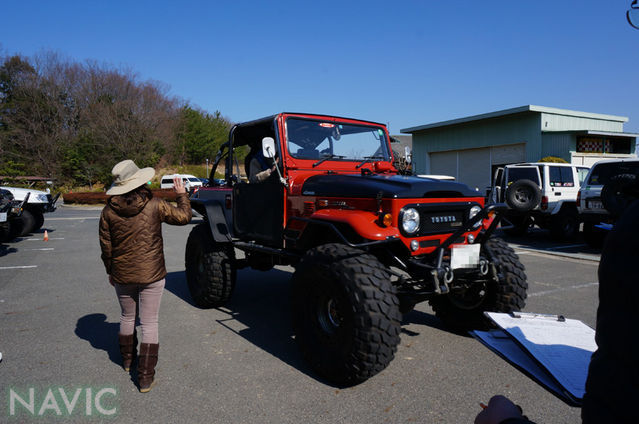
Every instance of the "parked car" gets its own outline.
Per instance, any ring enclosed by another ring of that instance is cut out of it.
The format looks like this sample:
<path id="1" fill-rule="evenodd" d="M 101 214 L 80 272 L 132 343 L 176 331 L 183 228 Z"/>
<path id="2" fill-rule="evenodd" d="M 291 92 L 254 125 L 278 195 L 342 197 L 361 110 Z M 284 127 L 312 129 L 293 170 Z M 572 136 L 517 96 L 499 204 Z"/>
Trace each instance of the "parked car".
<path id="1" fill-rule="evenodd" d="M 524 268 L 515 252 L 502 240 L 492 236 L 505 204 L 485 206 L 483 196 L 463 183 L 401 175 L 393 166 L 387 127 L 379 123 L 321 115 L 283 113 L 233 126 L 214 163 L 212 175 L 220 162 L 225 161 L 225 185 L 202 188 L 191 197 L 191 206 L 205 218 L 189 234 L 185 251 L 186 282 L 195 304 L 206 309 L 227 304 L 233 292 L 238 269 L 248 267 L 265 271 L 276 265 L 294 265 L 291 287 L 292 324 L 297 345 L 312 368 L 329 380 L 340 385 L 355 385 L 382 371 L 392 361 L 400 340 L 401 316 L 420 302 L 429 301 L 435 313 L 445 324 L 459 330 L 488 326 L 484 311 L 512 312 L 525 306 L 527 283 Z M 250 155 L 261 151 L 264 169 L 272 170 L 264 181 L 250 183 L 241 178 L 238 161 L 248 144 L 251 148 L 244 167 L 250 172 Z M 242 258 L 236 257 L 237 249 L 243 252 Z"/>
<path id="2" fill-rule="evenodd" d="M 528 163 L 512 164 L 497 168 L 494 174 L 493 182 L 486 196 L 490 203 L 505 202 L 509 207 L 504 217 L 513 225 L 508 231 L 514 234 L 525 234 L 533 224 L 550 230 L 552 235 L 557 238 L 568 239 L 574 237 L 579 229 L 579 220 L 576 204 L 577 196 L 581 182 L 585 179 L 589 168 L 570 164 L 536 162 Z"/>
<path id="3" fill-rule="evenodd" d="M 29 188 L 20 188 L 16 187 L 2 186 L 0 188 L 10 191 L 15 200 L 21 202 L 27 199 L 21 217 L 21 228 L 17 235 L 22 236 L 36 231 L 42 227 L 44 223 L 44 214 L 56 211 L 56 204 L 59 194 L 52 196 L 50 193 Z"/>
<path id="4" fill-rule="evenodd" d="M 580 219 L 583 223 L 584 238 L 591 246 L 601 246 L 606 233 L 605 229 L 601 228 L 601 224 L 612 224 L 623 209 L 627 199 L 625 187 L 635 184 L 639 171 L 639 159 L 619 159 L 615 160 L 602 160 L 593 165 L 578 193 L 577 205 Z"/>
<path id="5" fill-rule="evenodd" d="M 202 181 L 198 178 L 192 175 L 188 174 L 170 174 L 162 176 L 160 188 L 163 189 L 172 189 L 174 184 L 173 183 L 173 178 L 175 177 L 182 178 L 184 184 L 187 191 L 192 192 L 196 188 L 202 187 L 203 185 Z"/>
<path id="6" fill-rule="evenodd" d="M 21 201 L 16 200 L 11 192 L 5 189 L 0 189 L 0 241 L 9 241 L 19 235 L 23 227 L 21 216 L 24 210 L 24 205 L 28 200 L 29 194 Z"/>

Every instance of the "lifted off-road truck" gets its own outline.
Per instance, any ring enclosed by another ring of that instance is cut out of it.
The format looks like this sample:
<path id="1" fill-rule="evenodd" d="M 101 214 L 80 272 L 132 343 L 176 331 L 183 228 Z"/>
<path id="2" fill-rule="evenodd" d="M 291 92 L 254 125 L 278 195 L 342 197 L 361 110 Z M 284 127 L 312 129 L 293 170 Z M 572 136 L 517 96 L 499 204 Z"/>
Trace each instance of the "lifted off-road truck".
<path id="1" fill-rule="evenodd" d="M 225 185 L 201 188 L 192 198 L 192 207 L 206 218 L 189 235 L 185 252 L 187 283 L 194 301 L 200 307 L 217 307 L 228 301 L 234 289 L 237 268 L 249 267 L 265 271 L 276 265 L 294 265 L 292 285 L 293 332 L 304 357 L 319 374 L 339 385 L 354 385 L 382 371 L 393 358 L 400 340 L 400 319 L 419 302 L 428 300 L 438 317 L 456 330 L 485 327 L 484 311 L 512 312 L 524 308 L 527 286 L 525 270 L 515 253 L 502 239 L 491 237 L 506 206 L 498 203 L 484 208 L 484 197 L 464 184 L 401 175 L 391 166 L 393 159 L 386 127 L 382 124 L 351 119 L 307 114 L 285 113 L 237 125 L 231 129 L 229 139 L 217 155 L 210 181 L 220 161 L 225 161 Z M 264 168 L 270 176 L 261 183 L 249 183 L 242 175 L 241 166 L 252 182 L 251 173 Z M 251 151 L 244 161 L 237 160 L 238 151 L 246 151 L 248 145 Z M 243 251 L 242 259 L 236 258 L 236 251 Z"/>

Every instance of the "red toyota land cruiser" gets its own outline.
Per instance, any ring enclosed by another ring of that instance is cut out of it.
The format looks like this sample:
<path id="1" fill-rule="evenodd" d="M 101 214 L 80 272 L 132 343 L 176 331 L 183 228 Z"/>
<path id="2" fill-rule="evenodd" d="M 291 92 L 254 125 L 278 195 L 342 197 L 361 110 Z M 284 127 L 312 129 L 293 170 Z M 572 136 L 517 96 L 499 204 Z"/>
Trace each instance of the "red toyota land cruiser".
<path id="1" fill-rule="evenodd" d="M 201 189 L 192 196 L 192 205 L 206 220 L 192 229 L 186 245 L 186 271 L 188 287 L 196 304 L 203 308 L 221 306 L 232 296 L 238 268 L 247 267 L 265 271 L 278 264 L 295 266 L 292 282 L 293 329 L 303 356 L 319 374 L 341 385 L 357 384 L 384 369 L 393 358 L 400 339 L 400 315 L 411 310 L 416 303 L 428 300 L 439 318 L 454 329 L 462 330 L 487 326 L 483 311 L 511 312 L 524 308 L 527 286 L 526 275 L 517 255 L 503 240 L 491 236 L 498 224 L 505 204 L 485 206 L 483 195 L 461 183 L 400 175 L 394 167 L 387 129 L 383 124 L 330 116 L 294 113 L 285 113 L 235 125 L 217 156 L 210 180 L 220 162 L 225 161 L 225 184 Z M 236 259 L 235 250 L 244 251 L 244 259 Z"/>

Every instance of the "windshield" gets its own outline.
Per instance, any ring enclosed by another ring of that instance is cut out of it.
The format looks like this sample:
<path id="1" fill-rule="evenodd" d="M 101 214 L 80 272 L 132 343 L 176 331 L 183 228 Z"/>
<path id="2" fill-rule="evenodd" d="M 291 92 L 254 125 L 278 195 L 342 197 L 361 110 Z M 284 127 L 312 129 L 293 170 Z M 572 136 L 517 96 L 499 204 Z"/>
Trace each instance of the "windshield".
<path id="1" fill-rule="evenodd" d="M 614 176 L 621 174 L 639 174 L 639 162 L 612 162 L 610 163 L 603 163 L 595 166 L 589 179 L 588 184 L 593 185 L 605 185 Z"/>
<path id="2" fill-rule="evenodd" d="M 333 157 L 337 160 L 363 160 L 369 158 L 373 160 L 390 160 L 386 135 L 382 128 L 374 126 L 355 125 L 297 118 L 289 118 L 286 122 L 288 152 L 294 157 L 301 159 L 310 159 L 314 160 Z"/>

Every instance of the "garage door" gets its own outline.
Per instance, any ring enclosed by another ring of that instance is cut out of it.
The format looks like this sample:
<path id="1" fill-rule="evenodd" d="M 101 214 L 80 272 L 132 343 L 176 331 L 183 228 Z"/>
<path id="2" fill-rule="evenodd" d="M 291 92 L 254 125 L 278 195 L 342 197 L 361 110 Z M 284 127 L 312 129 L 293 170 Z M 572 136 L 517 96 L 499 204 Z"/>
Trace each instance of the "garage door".
<path id="1" fill-rule="evenodd" d="M 483 193 L 486 187 L 490 185 L 490 175 L 491 169 L 490 162 L 491 148 L 486 148 L 482 149 L 477 149 L 458 151 L 458 162 L 459 166 L 458 173 L 458 181 L 462 182 L 468 185 L 472 188 L 477 188 Z"/>
<path id="2" fill-rule="evenodd" d="M 518 144 L 499 146 L 495 146 L 491 147 L 491 165 L 502 165 L 516 163 L 525 161 L 525 144 Z"/>
<path id="3" fill-rule="evenodd" d="M 473 188 L 478 187 L 481 193 L 490 185 L 493 166 L 521 162 L 525 161 L 525 144 L 515 144 L 511 145 L 497 146 L 485 148 L 443 152 L 430 153 L 430 173 L 448 175 L 454 176 L 457 180 L 466 184 Z"/>

